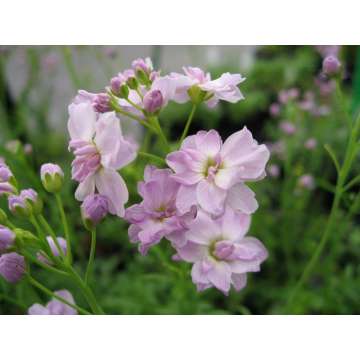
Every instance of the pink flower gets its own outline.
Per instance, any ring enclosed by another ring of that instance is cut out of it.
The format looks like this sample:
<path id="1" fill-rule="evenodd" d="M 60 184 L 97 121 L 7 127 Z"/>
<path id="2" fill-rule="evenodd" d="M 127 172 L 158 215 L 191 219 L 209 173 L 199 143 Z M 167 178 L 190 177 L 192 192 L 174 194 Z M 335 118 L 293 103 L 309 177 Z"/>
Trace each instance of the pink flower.
<path id="1" fill-rule="evenodd" d="M 200 131 L 195 135 L 187 137 L 183 142 L 179 151 L 172 152 L 166 157 L 167 165 L 175 171 L 174 179 L 181 184 L 176 202 L 176 206 L 180 212 L 185 213 L 194 205 L 199 205 L 206 211 L 214 215 L 220 215 L 224 210 L 226 202 L 247 214 L 256 211 L 257 205 L 253 192 L 242 182 L 249 181 L 254 181 L 264 176 L 265 166 L 269 158 L 269 151 L 265 145 L 260 145 L 254 140 L 250 131 L 245 127 L 240 131 L 233 134 L 223 144 L 218 132 L 214 130 L 207 131 Z"/>
<path id="2" fill-rule="evenodd" d="M 310 138 L 305 142 L 304 146 L 306 149 L 311 150 L 315 149 L 317 145 L 317 140 L 314 138 Z"/>
<path id="3" fill-rule="evenodd" d="M 82 201 L 89 195 L 95 193 L 95 189 L 102 195 L 106 196 L 109 200 L 109 212 L 121 217 L 124 215 L 124 205 L 128 199 L 128 191 L 124 181 L 117 171 L 135 159 L 136 155 L 135 146 L 123 138 L 119 120 L 113 111 L 97 115 L 90 103 L 81 103 L 81 104 L 70 106 L 69 111 L 70 115 L 68 123 L 68 128 L 71 139 L 68 146 L 74 151 L 75 158 L 72 164 L 72 178 L 80 183 L 76 191 L 75 196 L 77 200 Z"/>
<path id="4" fill-rule="evenodd" d="M 298 180 L 298 185 L 303 188 L 310 190 L 313 190 L 315 187 L 315 182 L 314 177 L 310 174 L 303 174 Z"/>
<path id="5" fill-rule="evenodd" d="M 278 165 L 274 164 L 273 164 L 271 165 L 267 168 L 267 170 L 268 174 L 272 177 L 275 178 L 279 177 L 280 173 L 280 169 Z"/>
<path id="6" fill-rule="evenodd" d="M 132 242 L 139 243 L 139 249 L 142 254 L 145 255 L 150 247 L 160 242 L 162 237 L 166 237 L 175 244 L 179 245 L 183 245 L 185 240 L 183 236 L 186 229 L 186 224 L 191 218 L 191 214 L 180 215 L 176 207 L 176 199 L 180 185 L 171 177 L 172 173 L 170 169 L 158 169 L 153 166 L 146 166 L 144 174 L 144 181 L 138 184 L 138 190 L 143 199 L 140 204 L 136 204 L 126 209 L 125 219 L 132 224 L 129 228 L 129 235 Z"/>
<path id="7" fill-rule="evenodd" d="M 280 91 L 278 95 L 278 99 L 281 104 L 285 104 L 292 100 L 296 99 L 299 95 L 299 90 L 296 88 L 291 88 L 289 89 Z"/>
<path id="8" fill-rule="evenodd" d="M 277 103 L 272 103 L 269 108 L 270 115 L 273 117 L 275 117 L 279 115 L 281 111 L 281 108 L 279 104 Z"/>
<path id="9" fill-rule="evenodd" d="M 7 195 L 15 192 L 15 187 L 10 183 L 14 181 L 14 177 L 10 169 L 5 163 L 5 161 L 1 159 L 0 164 L 0 195 L 5 194 Z"/>
<path id="10" fill-rule="evenodd" d="M 33 304 L 28 310 L 28 315 L 76 315 L 77 311 L 68 305 L 55 298 L 49 302 L 48 302 L 46 306 L 39 304 Z M 69 291 L 65 290 L 55 291 L 55 294 L 60 297 L 72 304 L 75 304 L 74 298 Z"/>
<path id="11" fill-rule="evenodd" d="M 232 284 L 237 292 L 246 286 L 247 272 L 256 272 L 260 270 L 260 264 L 266 259 L 268 255 L 267 251 L 261 242 L 255 238 L 245 236 L 249 228 L 250 222 L 250 216 L 227 208 L 223 215 L 215 220 L 203 211 L 198 211 L 196 219 L 190 224 L 190 229 L 185 233 L 186 241 L 186 245 L 177 249 L 180 258 L 186 261 L 194 264 L 192 268 L 192 280 L 196 284 L 199 292 L 210 287 L 215 287 L 227 295 Z"/>
<path id="12" fill-rule="evenodd" d="M 55 257 L 59 257 L 60 253 L 58 248 L 54 240 L 51 236 L 46 236 L 46 241 L 48 242 L 51 252 Z M 38 251 L 37 256 L 38 260 L 48 265 L 53 265 L 52 262 L 47 255 L 47 254 L 42 251 Z M 60 248 L 63 254 L 66 255 L 67 251 L 67 243 L 65 239 L 61 237 L 56 237 L 57 241 Z"/>
<path id="13" fill-rule="evenodd" d="M 151 59 L 148 57 L 144 59 L 140 58 L 133 60 L 132 64 L 132 68 L 134 71 L 141 70 L 145 72 L 150 74 L 153 70 L 153 65 Z"/>
<path id="14" fill-rule="evenodd" d="M 183 67 L 184 74 L 172 73 L 171 77 L 174 83 L 175 89 L 173 99 L 175 102 L 182 103 L 189 101 L 190 99 L 188 91 L 193 85 L 197 86 L 202 90 L 206 92 L 208 100 L 207 103 L 209 107 L 214 107 L 221 100 L 227 101 L 233 103 L 235 103 L 244 98 L 237 85 L 246 80 L 239 74 L 224 73 L 217 79 L 211 81 L 211 75 L 196 67 Z"/>
<path id="15" fill-rule="evenodd" d="M 296 132 L 296 128 L 295 125 L 288 121 L 284 121 L 280 123 L 280 128 L 284 133 L 288 135 L 292 135 Z"/>

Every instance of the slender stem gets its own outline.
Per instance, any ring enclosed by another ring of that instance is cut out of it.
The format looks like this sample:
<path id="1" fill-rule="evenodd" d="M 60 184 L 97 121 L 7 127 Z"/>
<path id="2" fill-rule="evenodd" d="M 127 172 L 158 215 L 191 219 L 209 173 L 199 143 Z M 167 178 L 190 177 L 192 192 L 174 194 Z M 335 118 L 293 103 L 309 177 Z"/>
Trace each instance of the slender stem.
<path id="1" fill-rule="evenodd" d="M 128 98 L 125 99 L 125 100 L 136 109 L 141 112 L 143 112 L 143 109 L 135 103 Z"/>
<path id="2" fill-rule="evenodd" d="M 80 313 L 87 315 L 91 315 L 91 313 L 79 306 L 75 304 L 73 304 L 69 302 L 65 299 L 57 295 L 51 290 L 46 287 L 33 278 L 32 276 L 28 275 L 29 282 L 34 286 L 48 295 L 60 301 L 76 310 Z"/>
<path id="3" fill-rule="evenodd" d="M 158 162 L 165 163 L 165 160 L 162 158 L 156 155 L 150 153 L 144 152 L 140 152 L 142 151 L 138 152 L 138 155 L 155 161 Z"/>
<path id="4" fill-rule="evenodd" d="M 140 91 L 138 87 L 136 90 L 135 90 L 141 99 L 143 100 L 143 95 Z"/>
<path id="5" fill-rule="evenodd" d="M 53 239 L 59 253 L 62 258 L 65 259 L 65 255 L 58 241 L 57 237 L 55 233 L 49 224 L 43 216 L 43 215 L 39 214 L 38 217 L 40 222 L 43 227 Z"/>
<path id="6" fill-rule="evenodd" d="M 91 245 L 89 259 L 87 268 L 85 276 L 85 284 L 88 284 L 89 280 L 90 275 L 91 277 L 93 267 L 94 257 L 95 259 L 96 243 L 96 231 L 95 229 L 91 231 Z"/>
<path id="7" fill-rule="evenodd" d="M 79 286 L 82 290 L 85 297 L 93 312 L 98 315 L 103 315 L 104 313 L 100 306 L 97 302 L 95 297 L 92 291 L 84 282 L 75 270 L 70 266 L 68 266 L 68 269 L 74 280 L 75 281 L 77 282 Z"/>
<path id="8" fill-rule="evenodd" d="M 353 187 L 355 185 L 360 181 L 360 174 L 358 175 L 348 182 L 344 188 L 344 191 L 346 191 Z"/>
<path id="9" fill-rule="evenodd" d="M 64 231 L 65 237 L 67 243 L 67 247 L 66 252 L 67 260 L 71 265 L 72 261 L 71 242 L 70 238 L 70 234 L 67 220 L 64 209 L 63 204 L 61 197 L 57 192 L 55 196 L 57 204 L 60 214 Z"/>
<path id="10" fill-rule="evenodd" d="M 181 144 L 187 135 L 192 121 L 197 108 L 197 104 L 194 103 L 192 106 L 192 108 L 186 123 L 181 137 L 179 141 L 180 145 L 182 145 Z"/>
<path id="11" fill-rule="evenodd" d="M 160 137 L 167 151 L 171 150 L 170 149 L 170 146 L 166 137 L 156 116 L 152 116 L 150 117 L 149 118 L 149 122 L 153 124 L 157 131 L 157 133 Z"/>
<path id="12" fill-rule="evenodd" d="M 344 186 L 352 164 L 358 149 L 356 144 L 360 128 L 360 115 L 355 119 L 355 123 L 351 122 L 352 126 L 349 139 L 346 150 L 345 156 L 342 167 L 340 169 L 337 181 L 334 199 L 325 229 L 321 239 L 314 253 L 309 261 L 295 286 L 293 291 L 288 300 L 287 307 L 290 311 L 293 302 L 298 292 L 308 279 L 315 266 L 316 265 L 330 235 L 333 228 L 337 213 L 344 190 Z"/>

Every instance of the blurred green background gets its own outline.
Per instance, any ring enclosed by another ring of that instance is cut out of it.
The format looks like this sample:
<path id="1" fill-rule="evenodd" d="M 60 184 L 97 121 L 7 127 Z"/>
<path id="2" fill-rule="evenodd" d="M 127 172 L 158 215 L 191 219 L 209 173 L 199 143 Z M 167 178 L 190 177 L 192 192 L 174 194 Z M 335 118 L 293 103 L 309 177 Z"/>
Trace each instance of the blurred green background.
<path id="1" fill-rule="evenodd" d="M 213 288 L 198 294 L 190 278 L 190 265 L 171 262 L 172 248 L 163 240 L 161 244 L 166 260 L 152 249 L 144 258 L 128 240 L 126 221 L 112 217 L 99 226 L 94 278 L 91 284 L 106 314 L 284 314 L 285 304 L 297 280 L 319 241 L 331 206 L 333 186 L 336 178 L 335 169 L 324 149 L 324 144 L 330 144 L 341 160 L 345 150 L 347 131 L 345 120 L 335 96 L 335 90 L 320 77 L 323 49 L 312 46 L 88 46 L 62 47 L 36 46 L 2 46 L 0 50 L 0 155 L 6 158 L 22 187 L 35 187 L 44 198 L 47 217 L 61 235 L 62 231 L 54 200 L 43 191 L 38 176 L 40 165 L 45 162 L 58 162 L 64 170 L 67 181 L 62 194 L 75 242 L 76 266 L 85 269 L 89 249 L 89 235 L 82 225 L 78 203 L 73 196 L 76 185 L 70 178 L 71 155 L 67 150 L 67 107 L 79 88 L 98 93 L 107 85 L 112 76 L 129 67 L 133 58 L 150 56 L 161 72 L 180 71 L 182 65 L 200 66 L 215 78 L 223 72 L 239 72 L 248 79 L 240 87 L 246 99 L 236 104 L 222 102 L 213 110 L 203 105 L 196 114 L 191 131 L 216 128 L 224 138 L 246 125 L 258 141 L 268 143 L 273 154 L 270 160 L 273 171 L 262 181 L 251 186 L 256 192 L 260 207 L 253 217 L 250 234 L 259 238 L 269 250 L 269 258 L 262 266 L 262 272 L 250 275 L 247 287 L 239 293 L 232 291 L 227 297 Z M 359 186 L 354 186 L 342 202 L 335 229 L 311 278 L 295 299 L 291 314 L 360 314 L 360 269 Z M 344 67 L 343 83 L 346 106 L 355 115 L 360 103 L 360 51 L 356 46 L 341 46 L 339 55 Z M 0 279 L 0 314 L 23 314 L 33 302 L 45 302 L 49 300 L 24 282 L 13 286 Z M 171 104 L 160 114 L 160 120 L 170 139 L 176 141 L 179 137 L 192 105 Z M 33 273 L 53 290 L 68 288 L 79 304 L 85 304 L 78 290 L 65 280 L 34 267 Z M 132 195 L 129 204 L 137 202 L 136 185 L 142 178 L 144 161 L 139 159 L 122 171 Z M 300 96 L 282 106 L 280 115 L 270 116 L 269 107 L 278 100 L 279 91 L 296 87 Z M 125 133 L 139 142 L 145 141 L 142 129 L 125 120 Z M 290 122 L 297 130 L 291 135 L 286 133 L 278 126 L 285 121 Z M 302 186 L 301 177 L 306 174 L 314 178 L 314 187 Z M 316 139 L 316 146 L 309 150 L 304 144 L 311 138 Z M 313 103 L 311 111 L 302 108 L 311 97 Z M 360 166 L 357 160 L 352 176 L 358 175 Z M 1 208 L 6 208 L 5 199 L 0 199 Z M 181 270 L 173 272 L 173 266 Z"/>

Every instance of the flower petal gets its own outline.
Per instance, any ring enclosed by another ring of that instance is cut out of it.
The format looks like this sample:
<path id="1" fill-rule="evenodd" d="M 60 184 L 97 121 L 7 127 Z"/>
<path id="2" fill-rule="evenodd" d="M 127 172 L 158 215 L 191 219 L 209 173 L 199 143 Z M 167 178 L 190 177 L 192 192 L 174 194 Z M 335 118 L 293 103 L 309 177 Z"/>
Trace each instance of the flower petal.
<path id="1" fill-rule="evenodd" d="M 224 205 L 226 197 L 227 191 L 216 186 L 214 183 L 204 179 L 199 182 L 197 186 L 196 193 L 198 202 L 203 209 L 208 212 L 214 215 L 220 215 L 224 210 Z"/>
<path id="2" fill-rule="evenodd" d="M 258 204 L 256 199 L 255 194 L 249 187 L 244 184 L 236 184 L 230 189 L 228 193 L 226 202 L 229 206 L 235 210 L 239 210 L 247 214 L 251 214 L 255 212 L 258 208 Z"/>
<path id="3" fill-rule="evenodd" d="M 92 138 L 95 132 L 96 112 L 94 111 L 93 106 L 89 103 L 81 103 L 79 104 L 72 104 L 69 108 L 69 112 L 68 129 L 71 139 L 90 141 Z"/>
<path id="4" fill-rule="evenodd" d="M 76 190 L 75 194 L 75 198 L 80 201 L 82 201 L 89 195 L 94 193 L 95 191 L 95 178 L 93 175 L 89 175 L 83 182 L 80 182 Z"/>
<path id="5" fill-rule="evenodd" d="M 115 170 L 102 168 L 96 175 L 95 181 L 96 183 L 96 187 L 101 195 L 103 195 L 107 197 L 109 201 L 109 212 L 120 217 L 124 217 L 125 211 L 124 205 L 128 200 L 128 192 L 127 187 L 122 177 Z"/>

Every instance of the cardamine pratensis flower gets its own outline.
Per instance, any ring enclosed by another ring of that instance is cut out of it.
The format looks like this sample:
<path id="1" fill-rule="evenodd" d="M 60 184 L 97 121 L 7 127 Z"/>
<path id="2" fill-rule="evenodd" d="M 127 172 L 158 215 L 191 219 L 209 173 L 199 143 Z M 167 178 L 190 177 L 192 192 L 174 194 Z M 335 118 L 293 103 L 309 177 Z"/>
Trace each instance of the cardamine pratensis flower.
<path id="1" fill-rule="evenodd" d="M 139 243 L 139 249 L 142 254 L 145 255 L 150 247 L 160 242 L 161 238 L 165 237 L 172 242 L 179 246 L 184 244 L 184 232 L 187 228 L 187 224 L 194 216 L 193 211 L 183 215 L 176 210 L 176 201 L 180 184 L 172 178 L 172 173 L 170 169 L 158 169 L 153 166 L 146 166 L 144 174 L 144 181 L 138 184 L 138 193 L 142 196 L 143 201 L 126 209 L 125 219 L 132 224 L 129 228 L 129 235 L 132 242 Z"/>
<path id="2" fill-rule="evenodd" d="M 245 127 L 240 131 L 234 133 L 223 143 L 217 131 L 213 130 L 207 131 L 200 131 L 195 135 L 187 137 L 183 142 L 179 151 L 172 152 L 167 156 L 166 161 L 169 167 L 175 172 L 174 179 L 181 184 L 177 197 L 176 204 L 179 211 L 183 213 L 188 211 L 194 205 L 199 205 L 206 211 L 214 215 L 219 215 L 223 212 L 226 203 L 238 210 L 249 214 L 254 212 L 258 206 L 253 193 L 243 182 L 250 181 L 255 181 L 265 176 L 265 166 L 269 158 L 270 152 L 264 144 L 260 145 L 254 140 L 250 131 Z"/>
<path id="3" fill-rule="evenodd" d="M 28 315 L 77 315 L 77 311 L 68 305 L 55 298 L 49 302 L 44 306 L 40 304 L 33 304 L 28 310 Z M 53 292 L 58 296 L 64 299 L 70 303 L 75 304 L 74 298 L 70 292 L 66 290 L 61 290 Z"/>
<path id="4" fill-rule="evenodd" d="M 63 184 L 64 176 L 63 170 L 61 169 L 59 165 L 50 163 L 46 163 L 41 166 L 40 174 L 42 183 L 44 187 L 48 192 L 53 193 L 59 192 L 61 189 Z"/>
<path id="5" fill-rule="evenodd" d="M 68 122 L 68 128 L 71 139 L 69 143 L 69 148 L 73 150 L 75 158 L 72 164 L 72 178 L 80 183 L 76 191 L 75 196 L 77 200 L 82 201 L 89 195 L 95 193 L 96 188 L 98 193 L 105 196 L 109 199 L 109 213 L 122 217 L 125 211 L 124 205 L 128 200 L 128 191 L 125 183 L 123 179 L 117 171 L 134 160 L 136 156 L 136 148 L 134 144 L 126 140 L 123 136 L 119 121 L 114 112 L 108 112 L 97 116 L 91 104 L 85 103 L 69 106 L 70 116 Z"/>
<path id="6" fill-rule="evenodd" d="M 99 194 L 92 194 L 87 196 L 81 206 L 81 212 L 83 220 L 85 226 L 88 230 L 92 230 L 97 224 L 101 222 L 108 212 L 109 210 L 109 201 L 107 197 Z"/>
<path id="7" fill-rule="evenodd" d="M 52 254 L 56 257 L 60 256 L 60 253 L 58 248 L 52 236 L 47 236 L 46 239 L 50 247 Z M 37 256 L 38 260 L 46 264 L 51 265 L 52 265 L 52 261 L 49 259 L 47 255 L 42 252 L 44 251 L 38 251 Z M 66 255 L 67 251 L 67 243 L 65 239 L 61 237 L 56 237 L 57 241 L 60 248 L 63 254 Z"/>
<path id="8" fill-rule="evenodd" d="M 279 126 L 282 131 L 286 134 L 288 135 L 292 135 L 296 133 L 296 129 L 295 125 L 288 121 L 282 121 Z"/>
<path id="9" fill-rule="evenodd" d="M 4 226 L 0 225 L 0 252 L 6 250 L 14 244 L 15 238 L 15 233 L 8 228 Z"/>
<path id="10" fill-rule="evenodd" d="M 215 287 L 227 295 L 232 284 L 237 292 L 246 286 L 247 273 L 260 271 L 260 265 L 268 256 L 267 250 L 259 240 L 253 237 L 249 237 L 245 236 L 249 228 L 250 222 L 250 216 L 237 211 L 227 208 L 223 215 L 215 220 L 203 211 L 199 210 L 196 219 L 190 224 L 189 229 L 185 234 L 187 242 L 185 246 L 177 248 L 177 253 L 180 258 L 193 264 L 191 275 L 193 281 L 197 286 L 198 292 L 211 287 Z"/>
<path id="11" fill-rule="evenodd" d="M 226 73 L 222 74 L 218 79 L 212 80 L 210 74 L 197 67 L 183 67 L 184 74 L 172 73 L 170 76 L 174 82 L 175 90 L 172 100 L 178 103 L 184 103 L 190 100 L 189 90 L 193 87 L 197 87 L 202 91 L 206 93 L 205 100 L 209 107 L 213 107 L 217 105 L 220 100 L 229 101 L 227 102 L 235 103 L 245 98 L 244 97 L 237 86 L 245 80 L 245 78 L 241 76 L 243 75 Z"/>
<path id="12" fill-rule="evenodd" d="M 298 185 L 303 188 L 310 190 L 313 190 L 315 187 L 315 181 L 314 177 L 310 174 L 303 174 L 298 180 Z"/>
<path id="13" fill-rule="evenodd" d="M 20 255 L 15 252 L 10 252 L 0 256 L 0 275 L 7 281 L 11 283 L 15 283 L 21 280 L 25 272 L 25 261 L 24 257 Z"/>

